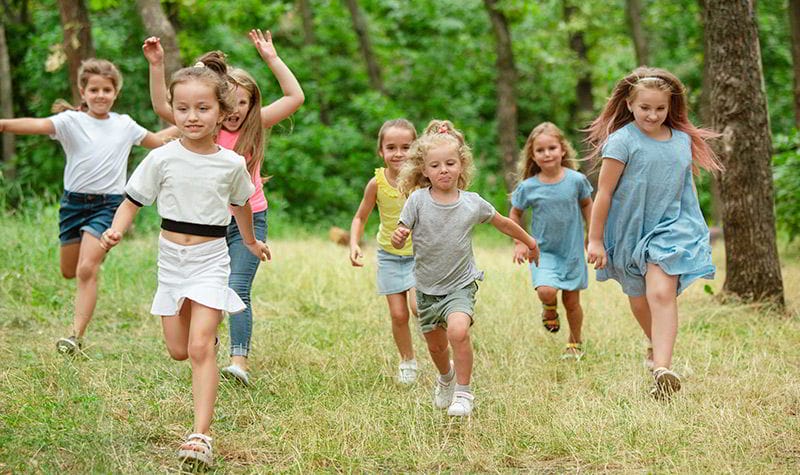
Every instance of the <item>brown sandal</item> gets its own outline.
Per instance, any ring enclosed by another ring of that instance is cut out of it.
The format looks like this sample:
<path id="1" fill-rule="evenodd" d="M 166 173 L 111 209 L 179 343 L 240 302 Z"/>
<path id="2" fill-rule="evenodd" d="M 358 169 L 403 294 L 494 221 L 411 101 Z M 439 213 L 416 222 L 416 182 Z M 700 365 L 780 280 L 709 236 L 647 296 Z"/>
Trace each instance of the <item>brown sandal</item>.
<path id="1" fill-rule="evenodd" d="M 553 318 L 549 318 L 545 316 L 545 312 L 552 310 L 556 312 L 557 308 L 558 308 L 557 304 L 544 304 L 543 302 L 542 306 L 543 310 L 542 315 L 542 321 L 543 325 L 549 332 L 554 333 L 558 332 L 560 329 L 560 325 L 559 316 L 557 312 Z"/>

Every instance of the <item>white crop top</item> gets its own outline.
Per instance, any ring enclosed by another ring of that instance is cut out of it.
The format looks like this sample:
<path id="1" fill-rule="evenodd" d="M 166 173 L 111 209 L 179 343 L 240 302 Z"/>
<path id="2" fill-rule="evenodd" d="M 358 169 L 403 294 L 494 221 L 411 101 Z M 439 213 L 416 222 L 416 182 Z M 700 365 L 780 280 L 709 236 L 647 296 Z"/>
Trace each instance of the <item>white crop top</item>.
<path id="1" fill-rule="evenodd" d="M 220 147 L 216 153 L 206 155 L 194 153 L 183 146 L 178 139 L 150 152 L 135 170 L 125 187 L 126 194 L 139 205 L 150 205 L 156 200 L 159 215 L 166 220 L 203 225 L 227 226 L 231 220 L 228 205 L 244 205 L 254 191 L 251 177 L 246 168 L 244 157 L 232 151 Z"/>

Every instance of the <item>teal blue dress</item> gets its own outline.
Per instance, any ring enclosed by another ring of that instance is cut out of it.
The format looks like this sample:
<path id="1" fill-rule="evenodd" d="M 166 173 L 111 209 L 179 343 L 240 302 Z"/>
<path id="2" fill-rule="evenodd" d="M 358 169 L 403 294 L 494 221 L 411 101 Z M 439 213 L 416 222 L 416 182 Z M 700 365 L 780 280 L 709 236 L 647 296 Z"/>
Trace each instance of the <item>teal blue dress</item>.
<path id="1" fill-rule="evenodd" d="M 663 141 L 654 140 L 642 132 L 632 121 L 610 135 L 601 153 L 604 159 L 614 159 L 624 163 L 625 167 L 613 195 L 605 228 L 604 243 L 608 259 L 607 267 L 597 271 L 597 281 L 612 279 L 620 283 L 624 293 L 630 296 L 641 296 L 645 294 L 645 276 L 648 263 L 657 264 L 666 274 L 678 276 L 678 295 L 697 278 L 714 278 L 715 267 L 712 263 L 708 228 L 701 211 L 693 183 L 692 170 L 691 139 L 686 133 L 672 129 L 670 139 Z"/>
<path id="2" fill-rule="evenodd" d="M 588 273 L 584 255 L 584 223 L 579 202 L 591 196 L 592 189 L 591 185 L 584 175 L 571 169 L 564 169 L 564 177 L 557 183 L 542 183 L 537 176 L 530 177 L 519 184 L 512 194 L 511 202 L 513 207 L 522 211 L 531 208 L 531 235 L 536 239 L 540 249 L 540 265 L 530 264 L 533 287 L 548 286 L 563 290 L 580 290 L 588 287 Z"/>

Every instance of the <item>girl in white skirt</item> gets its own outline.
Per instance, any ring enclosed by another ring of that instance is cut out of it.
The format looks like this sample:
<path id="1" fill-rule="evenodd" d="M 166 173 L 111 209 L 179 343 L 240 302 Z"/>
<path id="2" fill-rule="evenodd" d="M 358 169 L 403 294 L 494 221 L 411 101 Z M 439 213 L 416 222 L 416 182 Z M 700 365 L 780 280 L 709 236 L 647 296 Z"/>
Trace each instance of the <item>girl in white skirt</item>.
<path id="1" fill-rule="evenodd" d="M 125 187 L 126 197 L 116 213 L 111 227 L 102 234 L 101 244 L 108 250 L 119 242 L 141 206 L 158 202 L 158 210 L 162 219 L 158 261 L 158 286 L 150 312 L 162 316 L 163 333 L 169 354 L 174 360 L 191 360 L 194 413 L 194 429 L 179 450 L 179 458 L 186 463 L 208 466 L 212 464 L 210 428 L 219 379 L 215 355 L 216 332 L 224 311 L 231 313 L 242 311 L 246 306 L 233 290 L 228 287 L 229 259 L 225 237 L 230 216 L 228 208 L 230 204 L 248 250 L 262 260 L 271 258 L 268 246 L 254 237 L 251 207 L 247 200 L 253 194 L 254 188 L 243 157 L 214 143 L 215 135 L 225 117 L 233 111 L 236 97 L 226 78 L 224 56 L 211 54 L 204 62 L 174 73 L 169 90 L 176 125 L 182 134 L 181 138 L 151 152 L 136 169 Z"/>

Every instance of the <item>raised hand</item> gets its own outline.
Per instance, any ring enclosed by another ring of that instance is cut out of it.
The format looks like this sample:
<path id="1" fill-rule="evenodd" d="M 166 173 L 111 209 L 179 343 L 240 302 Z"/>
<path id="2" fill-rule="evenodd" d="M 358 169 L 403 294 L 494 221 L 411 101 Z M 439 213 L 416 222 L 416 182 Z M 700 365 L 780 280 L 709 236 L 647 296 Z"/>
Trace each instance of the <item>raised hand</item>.
<path id="1" fill-rule="evenodd" d="M 251 41 L 257 49 L 263 60 L 267 62 L 278 57 L 278 55 L 275 49 L 272 40 L 271 33 L 268 29 L 265 34 L 259 29 L 254 29 L 249 31 L 249 36 Z"/>
<path id="2" fill-rule="evenodd" d="M 151 36 L 145 40 L 142 47 L 144 55 L 149 63 L 152 65 L 162 64 L 164 60 L 164 50 L 160 43 L 160 37 Z"/>

